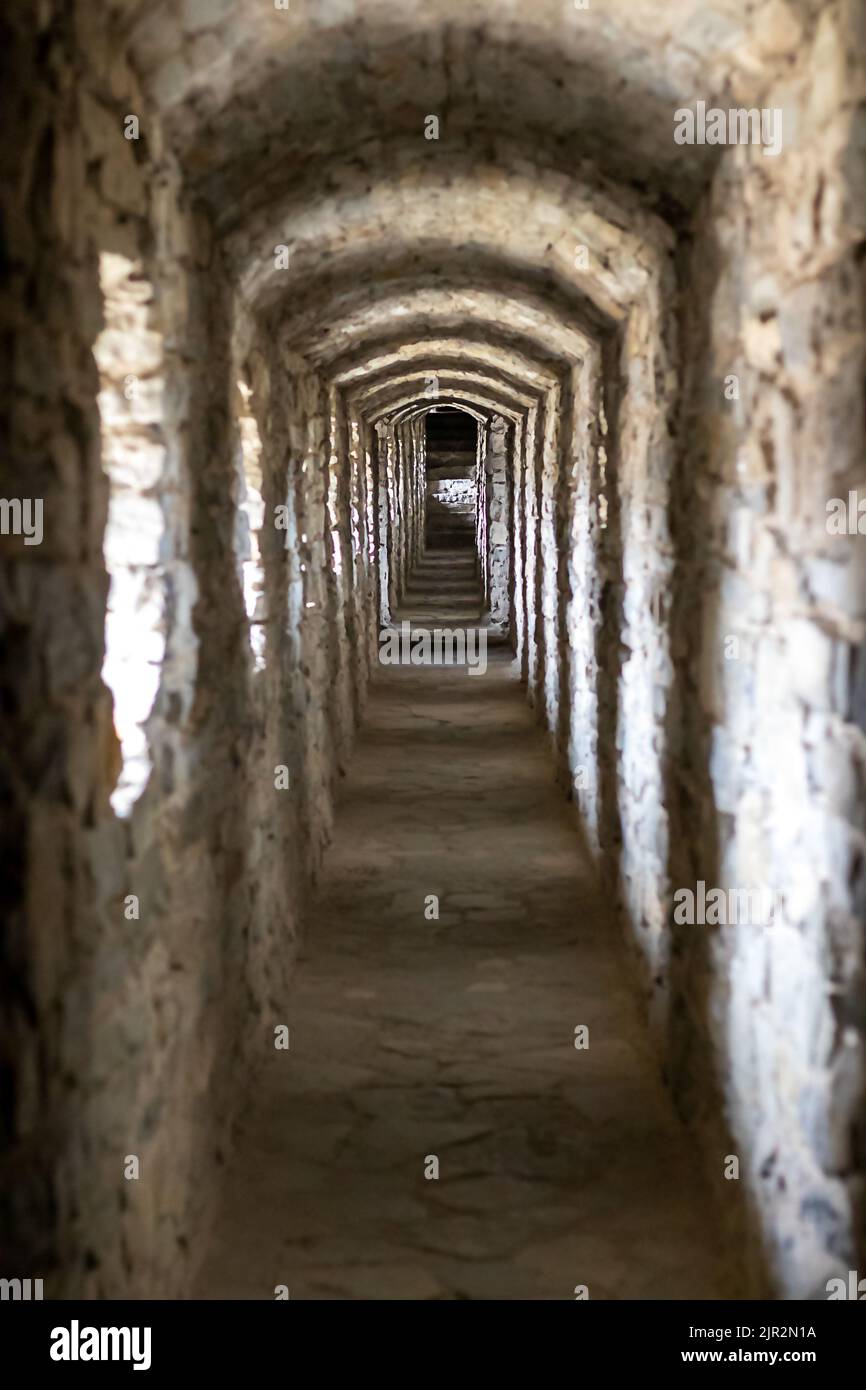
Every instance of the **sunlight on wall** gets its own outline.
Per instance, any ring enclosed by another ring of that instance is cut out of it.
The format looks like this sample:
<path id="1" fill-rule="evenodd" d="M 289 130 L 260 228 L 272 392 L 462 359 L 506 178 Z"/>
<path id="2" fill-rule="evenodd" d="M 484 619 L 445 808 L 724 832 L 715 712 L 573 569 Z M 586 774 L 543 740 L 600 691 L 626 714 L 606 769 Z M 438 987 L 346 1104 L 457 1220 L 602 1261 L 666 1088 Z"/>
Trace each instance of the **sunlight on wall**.
<path id="1" fill-rule="evenodd" d="M 137 264 L 114 252 L 100 255 L 100 281 L 103 295 L 104 327 L 92 349 L 100 375 L 99 409 L 102 439 L 102 462 L 111 486 L 103 547 L 109 580 L 102 675 L 113 696 L 115 730 L 121 749 L 121 769 L 110 800 L 117 815 L 127 818 L 147 783 L 151 765 L 145 726 L 157 695 L 164 652 L 164 591 L 160 562 L 165 523 L 157 492 L 166 455 L 161 431 L 163 408 L 163 337 L 149 327 L 154 291 Z"/>
<path id="2" fill-rule="evenodd" d="M 245 609 L 249 624 L 249 639 L 255 671 L 261 670 L 265 667 L 266 623 L 264 586 L 264 571 L 261 554 L 260 535 L 264 517 L 261 459 L 262 445 L 257 421 L 251 407 L 252 389 L 243 381 L 238 381 L 238 387 L 241 403 L 238 413 L 240 448 L 237 469 L 239 498 L 236 519 L 236 551 L 239 561 Z"/>
<path id="3" fill-rule="evenodd" d="M 340 533 L 341 517 L 340 494 L 340 472 L 339 459 L 336 453 L 332 452 L 329 457 L 328 466 L 328 481 L 327 504 L 335 576 L 339 579 L 343 572 L 342 540 Z M 331 439 L 336 439 L 336 420 L 332 416 L 331 425 Z"/>
<path id="4" fill-rule="evenodd" d="M 606 529 L 608 521 L 607 472 L 607 451 L 604 444 L 600 443 L 598 449 L 599 482 L 598 489 L 598 515 L 600 529 Z M 603 438 L 607 437 L 608 430 L 606 417 L 603 403 L 600 403 L 599 412 L 601 433 Z"/>

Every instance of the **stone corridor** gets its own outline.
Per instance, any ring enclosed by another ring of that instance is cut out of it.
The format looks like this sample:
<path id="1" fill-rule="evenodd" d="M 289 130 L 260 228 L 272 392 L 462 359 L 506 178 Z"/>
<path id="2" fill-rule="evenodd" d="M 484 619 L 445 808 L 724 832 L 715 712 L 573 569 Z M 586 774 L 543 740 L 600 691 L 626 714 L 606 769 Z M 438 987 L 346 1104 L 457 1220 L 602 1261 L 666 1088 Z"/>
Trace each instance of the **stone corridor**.
<path id="1" fill-rule="evenodd" d="M 6 0 L 0 22 L 5 134 L 0 161 L 0 918 L 0 1281 L 42 1278 L 47 1300 L 356 1299 L 824 1300 L 866 1266 L 866 0 Z"/>
<path id="2" fill-rule="evenodd" d="M 524 698 L 508 650 L 498 648 L 484 676 L 470 678 L 466 668 L 389 667 L 374 682 L 305 934 L 306 944 L 285 1009 L 291 1044 L 268 1059 L 226 1183 L 227 1200 L 194 1296 L 263 1298 L 283 1284 L 293 1298 L 469 1299 L 569 1299 L 581 1283 L 593 1299 L 725 1297 L 720 1239 L 696 1154 L 677 1123 L 652 1061 L 591 866 L 580 854 L 574 821 L 553 782 L 550 756 Z M 444 585 L 431 571 L 460 563 L 460 552 L 434 552 L 414 580 L 424 596 L 411 609 L 453 621 L 472 604 L 472 584 Z M 438 1178 L 425 1178 L 425 1158 L 439 1158 Z M 579 1027 L 588 1028 L 587 1047 L 574 1048 Z"/>

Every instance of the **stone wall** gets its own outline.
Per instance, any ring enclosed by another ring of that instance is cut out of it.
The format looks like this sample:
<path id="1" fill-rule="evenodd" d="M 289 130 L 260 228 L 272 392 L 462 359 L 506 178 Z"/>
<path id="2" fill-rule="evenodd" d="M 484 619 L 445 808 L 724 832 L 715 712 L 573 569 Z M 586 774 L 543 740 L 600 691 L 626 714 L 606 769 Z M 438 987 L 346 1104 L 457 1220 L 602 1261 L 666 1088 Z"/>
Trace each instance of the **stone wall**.
<path id="1" fill-rule="evenodd" d="M 513 438 L 509 437 L 508 423 L 502 416 L 494 416 L 485 430 L 483 465 L 485 483 L 484 494 L 484 506 L 486 515 L 485 540 L 485 589 L 489 613 L 489 625 L 502 631 L 508 631 L 510 619 L 510 573 L 508 540 L 510 532 L 509 463 L 513 456 Z"/>
<path id="2" fill-rule="evenodd" d="M 548 392 L 532 446 L 516 456 L 511 564 L 517 580 L 514 638 L 531 697 L 566 761 L 581 818 L 621 912 L 663 1063 L 682 1111 L 700 1136 L 748 1289 L 812 1297 L 832 1274 L 855 1264 L 863 1156 L 861 1030 L 855 1001 L 862 991 L 861 790 L 857 781 L 863 561 L 856 537 L 827 535 L 827 507 L 863 483 L 863 351 L 862 206 L 853 196 L 864 79 L 850 39 L 855 7 L 840 4 L 825 11 L 786 86 L 766 92 L 765 103 L 783 107 L 797 146 L 778 164 L 754 148 L 726 151 L 678 263 L 679 295 L 669 234 L 648 250 L 643 288 L 622 326 L 602 345 L 604 393 L 593 410 L 584 384 L 577 416 L 590 438 L 573 470 L 568 391 Z M 673 918 L 675 892 L 699 882 L 733 891 L 766 888 L 782 900 L 772 927 L 681 927 Z M 741 1186 L 722 1179 L 728 1154 L 741 1157 Z M 559 536 L 556 497 L 565 498 Z"/>
<path id="3" fill-rule="evenodd" d="M 345 43 L 335 43 L 332 12 L 214 2 L 162 6 L 10 1 L 0 47 L 10 101 L 3 171 L 3 498 L 38 498 L 45 511 L 42 543 L 2 536 L 4 885 L 2 1214 L 8 1274 L 45 1278 L 48 1296 L 180 1295 L 190 1286 L 248 1077 L 284 1017 L 295 948 L 378 655 L 379 628 L 392 619 L 423 546 L 426 504 L 424 403 L 433 398 L 469 409 L 484 423 L 478 538 L 492 623 L 510 627 L 520 670 L 631 950 L 635 975 L 676 1100 L 700 1138 L 747 1290 L 808 1297 L 856 1261 L 863 1224 L 864 564 L 858 510 L 864 470 L 864 6 L 861 0 L 716 6 L 607 0 L 605 24 L 542 0 L 515 20 L 482 3 L 485 24 L 444 0 L 420 24 L 392 0 L 346 7 Z M 737 95 L 784 110 L 786 148 L 681 149 L 672 139 L 671 91 Z M 772 926 L 678 924 L 673 896 L 700 883 L 733 892 L 767 888 L 778 901 Z M 466 75 L 438 141 L 426 141 L 417 90 L 449 92 L 455 70 Z M 740 1158 L 740 1182 L 723 1181 L 726 1156 Z"/>
<path id="4" fill-rule="evenodd" d="M 826 1279 L 857 1266 L 866 1145 L 863 1121 L 863 716 L 864 552 L 860 536 L 830 534 L 828 504 L 864 490 L 864 131 L 866 29 L 861 5 L 824 5 L 814 31 L 790 35 L 799 55 L 787 81 L 766 91 L 762 105 L 783 109 L 784 153 L 772 159 L 749 147 L 726 152 L 695 222 L 694 246 L 682 265 L 686 386 L 676 498 L 677 576 L 672 617 L 677 699 L 671 708 L 670 802 L 678 812 L 671 853 L 671 884 L 769 890 L 778 902 L 772 925 L 680 928 L 670 991 L 669 1057 L 674 1090 L 713 1142 L 717 1174 L 725 1151 L 738 1153 L 747 1201 L 759 1218 L 772 1284 L 788 1297 L 822 1296 Z"/>
<path id="5" fill-rule="evenodd" d="M 24 1273 L 44 1276 L 47 1292 L 114 1293 L 183 1288 L 196 1229 L 212 1195 L 218 1148 L 228 1119 L 225 1068 L 236 1047 L 239 998 L 221 984 L 244 980 L 243 916 L 234 935 L 244 849 L 243 826 L 243 788 L 219 776 L 231 754 L 230 739 L 195 698 L 196 683 L 217 645 L 203 617 L 202 596 L 230 525 L 197 541 L 194 517 L 227 454 L 228 414 L 215 399 L 205 442 L 192 422 L 192 404 L 209 389 L 191 370 L 198 342 L 209 339 L 218 362 L 224 305 L 208 230 L 181 197 L 176 170 L 132 74 L 110 45 L 104 18 L 48 4 L 36 16 L 13 13 L 5 59 L 28 98 L 19 105 L 10 138 L 24 157 L 21 178 L 4 183 L 6 250 L 12 273 L 4 310 L 14 346 L 12 379 L 3 397 L 9 492 L 24 478 L 45 503 L 45 541 L 32 551 L 4 551 L 5 704 L 3 774 L 14 810 L 7 826 L 4 1058 L 11 1098 L 2 1173 L 4 1245 Z M 154 516 L 160 540 L 127 569 L 148 567 L 149 631 L 162 650 L 160 682 L 143 745 L 152 770 L 144 792 L 117 818 L 108 804 L 124 765 L 102 676 L 107 578 L 102 542 L 111 491 L 103 468 L 95 345 L 124 324 L 103 319 L 100 255 L 130 262 L 146 299 L 147 324 L 128 363 L 109 349 L 101 399 L 117 501 Z M 230 729 L 244 722 L 241 665 L 225 668 L 223 720 Z M 147 495 L 124 494 L 121 441 L 142 464 L 148 435 Z M 188 450 L 217 445 L 213 479 L 191 486 Z M 215 798 L 191 786 L 191 767 L 204 765 L 220 790 Z M 240 595 L 223 594 L 227 626 L 241 632 Z M 138 1181 L 123 1177 L 130 1155 L 140 1164 Z"/>
<path id="6" fill-rule="evenodd" d="M 252 330 L 234 301 L 205 212 L 186 198 L 152 110 L 111 46 L 100 18 L 46 6 L 40 22 L 53 22 L 50 63 L 37 65 L 40 34 L 22 19 L 6 58 L 33 86 L 16 140 L 32 154 L 4 212 L 13 281 L 4 309 L 16 345 L 4 405 L 9 497 L 25 478 L 44 504 L 45 538 L 32 550 L 13 537 L 3 542 L 7 701 L 2 778 L 9 793 L 3 1055 L 12 1097 L 2 1169 L 4 1246 L 20 1274 L 44 1277 L 48 1296 L 178 1295 L 188 1287 L 230 1145 L 244 1078 L 280 1024 L 303 895 L 328 840 L 334 794 L 360 713 L 373 652 L 370 555 L 371 469 L 321 381 L 305 364 L 275 357 L 268 334 Z M 109 799 L 133 761 L 112 728 L 112 696 L 101 680 L 108 581 L 102 536 L 111 504 L 117 523 L 107 535 L 125 654 L 126 688 L 134 688 L 133 656 L 159 663 L 152 712 L 132 706 L 143 775 L 114 812 Z M 255 661 L 243 589 L 251 538 L 237 535 L 237 510 L 243 478 L 243 431 L 254 418 L 262 446 L 259 462 L 263 645 Z M 390 502 L 394 517 L 410 508 L 408 485 L 420 466 L 418 427 L 405 432 L 416 458 Z M 391 562 L 405 567 L 404 528 L 396 525 Z M 113 295 L 121 269 L 125 293 L 100 313 L 103 292 Z M 129 114 L 138 120 L 138 139 L 125 138 Z M 250 394 L 239 407 L 238 380 Z"/>
<path id="7" fill-rule="evenodd" d="M 402 597 L 413 561 L 420 555 L 423 546 L 425 506 L 420 503 L 424 492 L 425 465 L 423 427 L 421 422 L 395 424 L 387 419 L 380 419 L 375 425 L 375 491 L 378 502 L 378 560 L 380 579 L 380 627 L 391 622 Z"/>

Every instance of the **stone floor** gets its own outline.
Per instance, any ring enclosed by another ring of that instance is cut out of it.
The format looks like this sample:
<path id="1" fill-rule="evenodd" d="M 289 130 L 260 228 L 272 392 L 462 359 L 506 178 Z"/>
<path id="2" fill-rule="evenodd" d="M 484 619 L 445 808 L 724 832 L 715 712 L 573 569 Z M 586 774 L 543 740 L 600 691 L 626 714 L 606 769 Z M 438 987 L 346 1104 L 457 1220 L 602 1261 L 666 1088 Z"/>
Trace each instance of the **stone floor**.
<path id="1" fill-rule="evenodd" d="M 573 1299 L 580 1284 L 592 1299 L 716 1297 L 725 1294 L 717 1234 L 695 1156 L 659 1082 L 623 971 L 619 947 L 581 854 L 569 809 L 554 786 L 551 761 L 506 650 L 492 649 L 486 676 L 469 676 L 465 668 L 384 668 L 372 689 L 285 1020 L 292 1030 L 290 1051 L 272 1051 L 259 1078 L 226 1185 L 224 1206 L 195 1293 L 200 1298 L 273 1298 L 276 1285 L 287 1285 L 292 1299 Z M 417 615 L 472 610 L 465 559 L 431 554 L 416 577 Z M 575 1028 L 589 1028 L 589 1048 L 575 1049 Z M 430 894 L 439 896 L 439 920 L 424 916 Z M 439 1179 L 424 1176 L 436 1156 Z"/>

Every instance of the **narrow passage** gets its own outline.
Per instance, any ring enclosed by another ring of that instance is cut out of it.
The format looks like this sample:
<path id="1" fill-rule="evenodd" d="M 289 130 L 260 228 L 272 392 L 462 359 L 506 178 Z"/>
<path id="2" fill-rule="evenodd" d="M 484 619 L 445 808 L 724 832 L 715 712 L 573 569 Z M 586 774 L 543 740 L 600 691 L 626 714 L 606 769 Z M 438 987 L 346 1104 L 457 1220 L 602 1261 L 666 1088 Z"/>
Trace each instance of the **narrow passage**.
<path id="1" fill-rule="evenodd" d="M 292 1298 L 571 1299 L 582 1284 L 592 1299 L 724 1297 L 717 1236 L 696 1158 L 658 1079 L 627 984 L 618 941 L 580 856 L 576 830 L 506 647 L 490 647 L 486 674 L 470 676 L 465 667 L 382 667 L 374 683 L 286 1012 L 291 1047 L 268 1058 L 242 1129 L 221 1212 L 195 1296 L 267 1298 L 283 1284 Z M 426 624 L 477 620 L 479 605 L 472 550 L 428 550 L 407 591 L 408 608 L 397 615 Z M 588 1048 L 575 1048 L 575 1029 L 588 1028 Z M 439 899 L 438 921 L 424 915 L 432 895 Z M 424 1176 L 436 1158 L 439 1178 Z"/>

